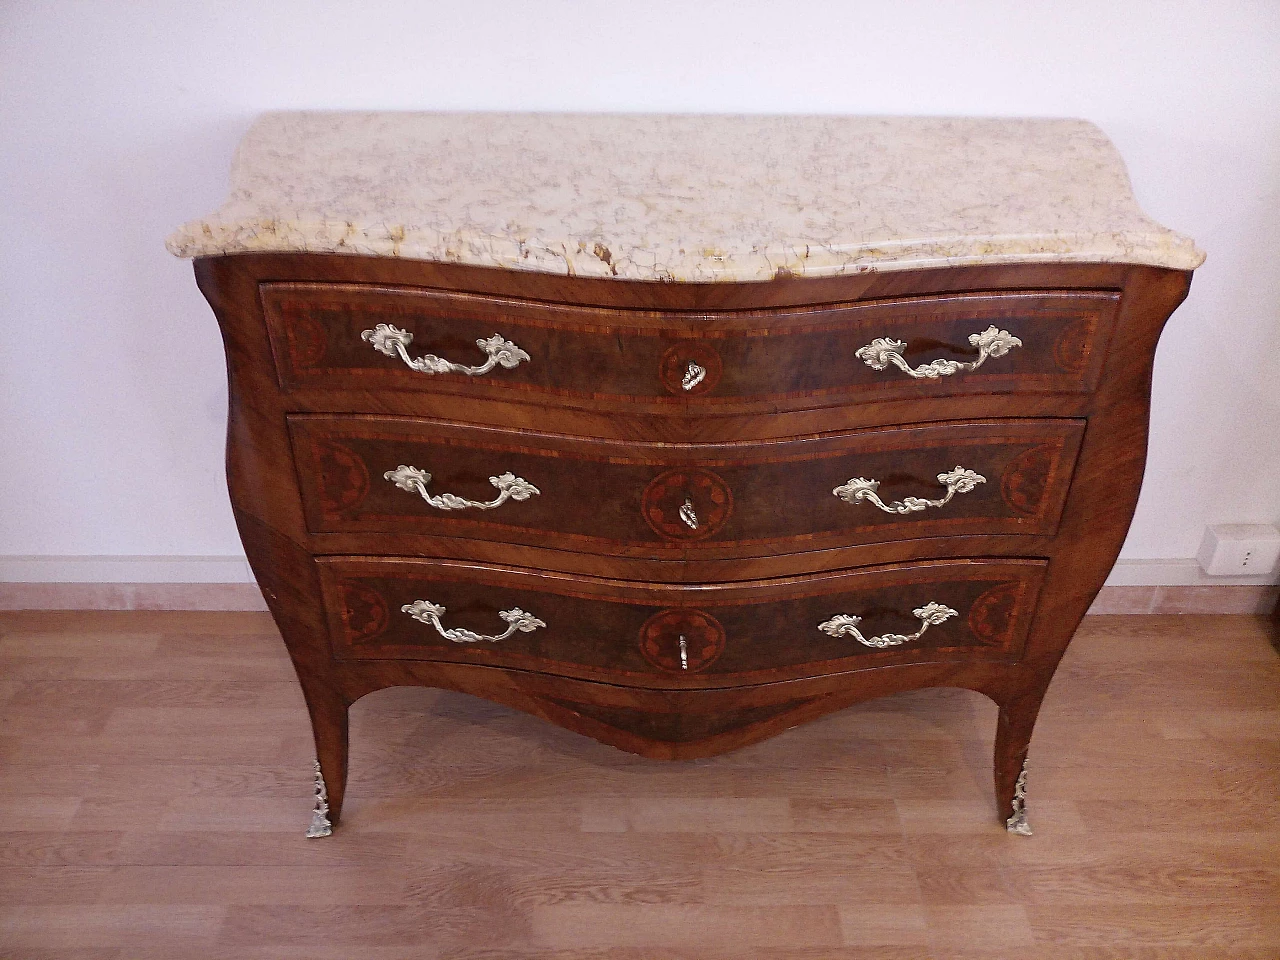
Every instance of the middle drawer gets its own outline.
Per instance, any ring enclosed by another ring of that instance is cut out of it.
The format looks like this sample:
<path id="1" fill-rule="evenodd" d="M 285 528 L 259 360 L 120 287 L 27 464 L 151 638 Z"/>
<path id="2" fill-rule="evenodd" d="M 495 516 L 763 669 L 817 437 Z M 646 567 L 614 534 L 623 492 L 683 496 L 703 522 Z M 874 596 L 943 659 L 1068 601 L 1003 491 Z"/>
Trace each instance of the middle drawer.
<path id="1" fill-rule="evenodd" d="M 459 537 L 633 557 L 744 557 L 922 537 L 970 535 L 1052 535 L 1056 530 L 1084 429 L 1084 421 L 1063 419 L 944 422 L 745 443 L 673 444 L 597 440 L 418 419 L 362 416 L 294 415 L 288 418 L 308 525 L 312 533 L 361 533 Z"/>

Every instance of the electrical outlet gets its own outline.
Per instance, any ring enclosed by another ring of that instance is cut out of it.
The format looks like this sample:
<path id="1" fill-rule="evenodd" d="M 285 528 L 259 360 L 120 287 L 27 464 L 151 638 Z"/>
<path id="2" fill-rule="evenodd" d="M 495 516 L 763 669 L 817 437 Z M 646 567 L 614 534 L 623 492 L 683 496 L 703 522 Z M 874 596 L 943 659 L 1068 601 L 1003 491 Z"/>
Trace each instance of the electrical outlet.
<path id="1" fill-rule="evenodd" d="M 1271 574 L 1280 560 L 1280 529 L 1273 525 L 1223 524 L 1208 527 L 1196 558 L 1204 572 L 1211 576 L 1263 576 Z"/>

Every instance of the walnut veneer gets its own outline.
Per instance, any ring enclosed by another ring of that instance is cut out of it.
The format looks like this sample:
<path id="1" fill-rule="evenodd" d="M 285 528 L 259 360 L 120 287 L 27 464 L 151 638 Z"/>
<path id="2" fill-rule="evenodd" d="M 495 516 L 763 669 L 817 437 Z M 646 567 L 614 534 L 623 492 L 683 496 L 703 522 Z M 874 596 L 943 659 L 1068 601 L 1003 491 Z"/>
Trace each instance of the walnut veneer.
<path id="1" fill-rule="evenodd" d="M 680 760 L 731 750 L 867 698 L 916 687 L 946 685 L 979 690 L 1000 705 L 994 769 L 997 810 L 1015 828 L 1023 823 L 1019 781 L 1038 708 L 1064 649 L 1115 560 L 1137 501 L 1145 459 L 1151 362 L 1163 323 L 1187 293 L 1191 272 L 1143 266 L 1064 264 L 960 267 L 754 283 L 669 283 L 579 278 L 373 257 L 282 253 L 199 258 L 195 274 L 222 327 L 230 369 L 229 480 L 243 544 L 297 668 L 312 718 L 331 822 L 340 816 L 346 779 L 348 706 L 368 692 L 398 684 L 434 685 L 496 700 L 643 756 Z M 405 353 L 477 366 L 486 358 L 477 343 L 498 334 L 529 358 L 479 375 L 418 371 L 363 336 L 381 323 L 413 334 Z M 908 368 L 948 359 L 964 366 L 916 379 L 890 362 L 878 370 L 857 352 L 879 338 L 897 341 Z M 970 338 L 994 327 L 1020 344 L 985 356 Z M 963 467 L 983 478 L 948 493 L 940 477 Z M 536 490 L 500 498 L 504 473 Z M 857 493 L 866 479 L 889 512 Z M 429 479 L 395 483 L 408 467 Z"/>

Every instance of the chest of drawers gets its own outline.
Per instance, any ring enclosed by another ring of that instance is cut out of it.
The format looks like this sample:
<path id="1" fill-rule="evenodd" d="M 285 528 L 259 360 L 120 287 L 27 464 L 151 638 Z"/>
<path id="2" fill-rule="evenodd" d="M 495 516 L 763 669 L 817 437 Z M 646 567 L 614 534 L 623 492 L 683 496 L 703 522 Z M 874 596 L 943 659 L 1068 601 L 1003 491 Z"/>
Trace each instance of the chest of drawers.
<path id="1" fill-rule="evenodd" d="M 1190 242 L 1146 220 L 1133 204 L 1120 162 L 1099 132 L 1080 122 L 282 114 L 261 120 L 241 147 L 229 206 L 170 238 L 173 251 L 196 258 L 196 276 L 222 327 L 231 377 L 227 475 L 243 545 L 295 663 L 311 715 L 318 750 L 316 836 L 338 821 L 346 784 L 348 706 L 387 685 L 433 685 L 492 699 L 646 757 L 684 759 L 724 752 L 876 695 L 937 684 L 977 689 L 1000 705 L 993 776 L 1000 821 L 1025 833 L 1025 759 L 1036 715 L 1057 663 L 1117 556 L 1138 497 L 1145 455 L 1149 386 L 1156 340 L 1202 257 Z"/>

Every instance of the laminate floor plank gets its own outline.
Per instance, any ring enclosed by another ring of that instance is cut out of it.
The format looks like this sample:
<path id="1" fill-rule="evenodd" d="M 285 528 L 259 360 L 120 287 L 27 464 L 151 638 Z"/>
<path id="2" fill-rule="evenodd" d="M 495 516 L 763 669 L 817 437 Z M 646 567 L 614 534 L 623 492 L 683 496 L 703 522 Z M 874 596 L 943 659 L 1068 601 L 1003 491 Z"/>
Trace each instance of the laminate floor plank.
<path id="1" fill-rule="evenodd" d="M 551 949 L 609 948 L 619 943 L 649 948 L 655 951 L 673 948 L 695 949 L 704 944 L 719 949 L 738 949 L 745 955 L 762 946 L 775 948 L 843 946 L 837 907 L 830 905 L 771 905 L 763 907 L 742 907 L 691 905 L 624 906 L 605 904 L 538 908 L 531 912 L 533 942 Z"/>
<path id="2" fill-rule="evenodd" d="M 923 690 L 860 705 L 726 756 L 673 765 L 632 757 L 494 704 L 447 691 L 381 690 L 353 708 L 351 772 L 343 824 L 330 839 L 304 839 L 311 803 L 309 726 L 291 665 L 269 617 L 261 613 L 0 613 L 0 957 L 4 960 L 305 960 L 844 960 L 1126 960 L 1276 960 L 1280 952 L 1280 664 L 1264 619 L 1245 617 L 1093 617 L 1086 620 L 1047 697 L 1031 750 L 1029 808 L 1034 837 L 1010 837 L 997 823 L 989 773 L 996 707 L 970 690 Z"/>

